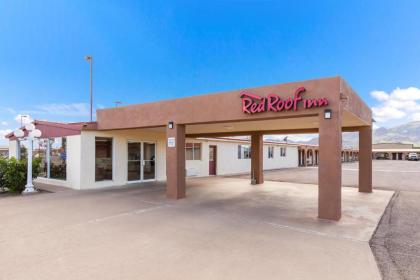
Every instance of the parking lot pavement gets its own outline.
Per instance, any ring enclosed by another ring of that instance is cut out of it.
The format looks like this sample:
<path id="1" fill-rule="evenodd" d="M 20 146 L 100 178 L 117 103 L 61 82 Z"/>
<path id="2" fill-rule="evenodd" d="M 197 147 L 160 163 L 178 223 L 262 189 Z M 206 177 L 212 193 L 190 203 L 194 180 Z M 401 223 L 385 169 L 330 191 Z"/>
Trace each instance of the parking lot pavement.
<path id="1" fill-rule="evenodd" d="M 105 190 L 75 191 L 6 198 L 0 200 L 0 279 L 55 279 L 102 279 L 183 279 L 316 279 L 369 280 L 380 279 L 380 275 L 368 242 L 369 237 L 372 233 L 392 194 L 388 191 L 378 191 L 376 195 L 359 193 L 353 188 L 343 188 L 343 218 L 338 222 L 317 219 L 317 186 L 291 183 L 265 182 L 264 187 L 251 185 L 246 179 L 212 177 L 188 180 L 187 198 L 175 201 L 166 199 L 164 183 L 154 183 Z"/>
<path id="2" fill-rule="evenodd" d="M 390 280 L 416 280 L 420 279 L 420 162 L 413 161 L 373 160 L 373 189 L 395 190 L 396 193 L 378 226 L 378 228 L 371 240 L 371 246 L 379 267 L 381 271 L 383 279 Z M 303 183 L 317 184 L 318 176 L 318 169 L 315 167 L 300 168 L 266 171 L 264 172 L 265 180 L 294 182 Z M 342 182 L 343 186 L 358 187 L 358 162 L 344 163 L 342 166 Z M 249 178 L 249 175 L 239 175 L 240 178 Z"/>
<path id="3" fill-rule="evenodd" d="M 379 189 L 414 191 L 420 191 L 420 161 L 403 161 L 381 160 L 373 160 L 373 187 Z M 318 167 L 300 167 L 298 168 L 294 168 L 274 170 L 264 172 L 264 179 L 266 180 L 284 182 L 290 182 L 314 184 L 318 183 Z M 358 165 L 357 161 L 352 163 L 342 163 L 342 185 L 356 187 L 358 186 Z M 245 178 L 249 178 L 249 174 L 241 174 L 234 177 Z"/>

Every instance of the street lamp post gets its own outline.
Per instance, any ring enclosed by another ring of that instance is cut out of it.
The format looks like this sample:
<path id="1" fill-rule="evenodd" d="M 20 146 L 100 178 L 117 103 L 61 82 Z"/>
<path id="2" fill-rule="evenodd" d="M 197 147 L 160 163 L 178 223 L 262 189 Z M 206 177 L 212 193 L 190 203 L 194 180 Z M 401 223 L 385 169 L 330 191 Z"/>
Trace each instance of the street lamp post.
<path id="1" fill-rule="evenodd" d="M 25 125 L 25 129 L 28 131 L 28 135 L 26 138 L 28 141 L 27 164 L 27 183 L 24 190 L 21 194 L 29 194 L 38 192 L 35 190 L 32 179 L 32 169 L 33 147 L 33 139 L 41 137 L 41 133 L 42 134 L 40 130 L 36 129 L 34 124 L 30 123 L 30 124 Z M 18 139 L 22 139 L 22 141 L 25 137 L 25 134 L 23 130 L 19 129 L 14 132 L 14 136 Z"/>
<path id="2" fill-rule="evenodd" d="M 93 56 L 89 55 L 87 56 L 85 56 L 85 60 L 89 62 L 90 66 L 90 120 L 92 123 L 93 119 L 93 83 L 92 78 L 93 60 Z"/>

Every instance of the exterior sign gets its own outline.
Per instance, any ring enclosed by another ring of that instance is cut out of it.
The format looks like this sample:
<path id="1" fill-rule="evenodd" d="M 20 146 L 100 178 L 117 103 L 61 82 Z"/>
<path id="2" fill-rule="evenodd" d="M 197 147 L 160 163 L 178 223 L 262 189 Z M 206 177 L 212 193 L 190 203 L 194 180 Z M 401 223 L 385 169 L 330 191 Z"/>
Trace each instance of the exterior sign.
<path id="1" fill-rule="evenodd" d="M 175 137 L 168 137 L 167 142 L 168 147 L 172 148 L 175 147 Z"/>
<path id="2" fill-rule="evenodd" d="M 242 100 L 242 111 L 245 113 L 250 114 L 273 111 L 274 112 L 286 111 L 290 110 L 297 111 L 299 108 L 299 103 L 303 102 L 303 109 L 307 109 L 315 107 L 322 107 L 328 105 L 328 98 L 304 99 L 302 98 L 301 94 L 307 90 L 303 87 L 299 87 L 295 92 L 293 98 L 281 99 L 280 95 L 274 94 L 270 94 L 265 97 L 258 96 L 258 95 L 246 92 L 242 92 L 240 96 Z"/>

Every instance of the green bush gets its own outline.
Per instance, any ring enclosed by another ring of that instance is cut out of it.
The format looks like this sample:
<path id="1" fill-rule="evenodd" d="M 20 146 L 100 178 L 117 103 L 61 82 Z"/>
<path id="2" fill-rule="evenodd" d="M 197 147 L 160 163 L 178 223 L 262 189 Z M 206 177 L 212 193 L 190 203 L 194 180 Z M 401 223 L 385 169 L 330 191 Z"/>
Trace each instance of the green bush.
<path id="1" fill-rule="evenodd" d="M 0 159 L 0 182 L 2 189 L 6 188 L 10 192 L 22 192 L 25 187 L 27 179 L 27 160 L 18 160 L 14 158 L 9 159 Z M 33 178 L 36 178 L 40 172 L 40 166 L 41 160 L 37 158 L 32 161 L 33 169 Z"/>
<path id="2" fill-rule="evenodd" d="M 0 190 L 3 191 L 4 191 L 5 185 L 5 175 L 7 168 L 7 164 L 8 162 L 6 158 L 0 157 Z"/>

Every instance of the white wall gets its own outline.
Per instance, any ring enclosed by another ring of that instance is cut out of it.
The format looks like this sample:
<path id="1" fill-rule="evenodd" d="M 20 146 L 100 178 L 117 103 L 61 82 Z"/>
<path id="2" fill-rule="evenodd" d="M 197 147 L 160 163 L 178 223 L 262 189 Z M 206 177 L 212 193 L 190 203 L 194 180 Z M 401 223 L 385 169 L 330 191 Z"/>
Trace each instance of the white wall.
<path id="1" fill-rule="evenodd" d="M 156 160 L 155 164 L 156 180 L 166 180 L 166 137 L 164 133 L 150 132 L 138 130 L 122 130 L 105 132 L 99 131 L 82 131 L 81 135 L 67 137 L 67 180 L 61 180 L 41 178 L 36 179 L 41 182 L 59 185 L 77 189 L 91 189 L 122 185 L 128 184 L 127 177 L 127 144 L 129 141 L 150 142 L 156 143 Z M 209 145 L 213 145 L 217 146 L 217 175 L 224 175 L 250 172 L 251 164 L 251 159 L 238 159 L 238 145 L 248 143 L 240 142 L 232 142 L 212 140 L 205 140 L 187 139 L 186 142 L 202 142 L 201 160 L 186 160 L 187 176 L 209 176 Z M 113 139 L 113 180 L 95 182 L 95 137 L 109 137 Z M 292 167 L 298 167 L 298 150 L 296 146 L 287 146 L 286 157 L 280 157 L 280 145 L 276 144 L 264 144 L 264 170 Z M 274 146 L 274 158 L 268 159 L 268 146 Z M 17 145 L 10 142 L 10 148 L 13 155 L 13 148 Z"/>
<path id="2" fill-rule="evenodd" d="M 122 131 L 101 132 L 97 131 L 83 131 L 81 136 L 81 178 L 80 183 L 81 189 L 88 189 L 122 185 L 129 183 L 127 180 L 127 144 L 129 140 L 134 141 L 148 141 L 156 143 L 156 160 L 155 164 L 156 168 L 156 176 L 157 180 L 166 180 L 166 141 L 165 134 L 149 132 L 138 130 L 125 131 L 121 130 Z M 109 137 L 113 138 L 113 180 L 95 182 L 95 137 Z"/>
<path id="3" fill-rule="evenodd" d="M 55 179 L 42 177 L 38 177 L 35 181 L 41 183 L 50 184 L 77 189 L 81 189 L 81 160 L 82 162 L 81 153 L 81 135 L 77 135 L 73 136 L 67 136 L 66 149 L 66 180 Z"/>
<path id="4" fill-rule="evenodd" d="M 216 169 L 217 175 L 224 175 L 250 172 L 251 166 L 251 159 L 238 159 L 238 145 L 245 144 L 249 144 L 244 142 L 224 141 L 200 140 L 191 140 L 187 139 L 187 142 L 202 142 L 202 160 L 187 160 L 186 163 L 187 175 L 192 176 L 209 176 L 209 146 L 213 145 L 217 146 Z M 273 144 L 264 144 L 263 152 L 264 160 L 263 166 L 265 170 L 285 168 L 298 167 L 298 150 L 297 146 Z M 274 158 L 268 158 L 268 146 L 274 146 Z M 280 157 L 280 147 L 286 146 L 286 157 Z"/>
<path id="5" fill-rule="evenodd" d="M 12 158 L 13 157 L 17 159 L 18 157 L 18 152 L 19 150 L 18 145 L 18 141 L 14 140 L 10 140 L 9 143 L 9 158 Z"/>

